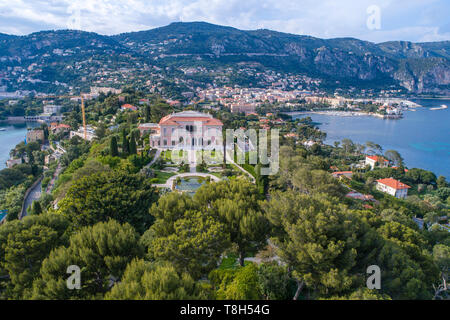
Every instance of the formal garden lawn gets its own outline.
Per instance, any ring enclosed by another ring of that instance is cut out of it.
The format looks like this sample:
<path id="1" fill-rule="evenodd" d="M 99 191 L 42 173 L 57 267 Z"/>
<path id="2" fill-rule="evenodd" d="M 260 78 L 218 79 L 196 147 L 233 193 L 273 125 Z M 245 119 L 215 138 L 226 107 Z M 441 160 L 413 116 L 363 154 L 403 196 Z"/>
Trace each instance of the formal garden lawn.
<path id="1" fill-rule="evenodd" d="M 154 172 L 156 176 L 153 178 L 152 179 L 152 183 L 158 184 L 162 184 L 166 183 L 169 178 L 176 175 L 177 173 L 164 172 L 156 170 Z"/>

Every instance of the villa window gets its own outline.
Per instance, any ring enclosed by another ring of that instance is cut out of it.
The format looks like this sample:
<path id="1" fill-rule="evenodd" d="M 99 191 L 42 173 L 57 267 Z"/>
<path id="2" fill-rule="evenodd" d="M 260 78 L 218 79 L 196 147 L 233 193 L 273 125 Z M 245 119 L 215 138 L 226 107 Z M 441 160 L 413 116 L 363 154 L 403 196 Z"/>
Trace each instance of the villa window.
<path id="1" fill-rule="evenodd" d="M 163 145 L 166 146 L 167 146 L 167 140 L 164 140 Z"/>

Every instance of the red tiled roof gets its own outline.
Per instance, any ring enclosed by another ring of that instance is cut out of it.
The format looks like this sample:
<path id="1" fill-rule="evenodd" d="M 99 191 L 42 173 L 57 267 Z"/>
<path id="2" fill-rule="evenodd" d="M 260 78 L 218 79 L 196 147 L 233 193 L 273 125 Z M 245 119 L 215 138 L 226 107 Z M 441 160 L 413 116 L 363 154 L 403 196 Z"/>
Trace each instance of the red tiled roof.
<path id="1" fill-rule="evenodd" d="M 136 110 L 138 109 L 134 106 L 129 104 L 125 104 L 120 107 L 123 109 L 127 109 Z"/>
<path id="2" fill-rule="evenodd" d="M 210 119 L 205 125 L 216 126 L 222 126 L 223 124 L 220 120 L 216 119 L 212 118 L 214 119 Z"/>
<path id="3" fill-rule="evenodd" d="M 294 133 L 287 133 L 289 134 L 285 134 L 284 137 L 298 137 L 298 134 Z"/>
<path id="4" fill-rule="evenodd" d="M 384 157 L 376 156 L 365 156 L 368 158 L 377 162 L 383 162 L 381 161 L 387 162 L 389 161 L 383 158 Z"/>
<path id="5" fill-rule="evenodd" d="M 388 178 L 384 179 L 381 179 L 377 180 L 378 183 L 383 184 L 392 188 L 396 190 L 407 189 L 411 188 L 411 187 L 399 181 L 392 178 Z"/>
<path id="6" fill-rule="evenodd" d="M 208 125 L 215 125 L 220 126 L 224 124 L 220 121 L 220 120 L 212 118 L 206 117 L 179 117 L 175 116 L 171 117 L 169 114 L 169 116 L 163 117 L 159 123 L 161 125 L 178 125 L 177 121 L 178 122 L 193 122 L 195 121 L 206 122 L 203 124 Z"/>

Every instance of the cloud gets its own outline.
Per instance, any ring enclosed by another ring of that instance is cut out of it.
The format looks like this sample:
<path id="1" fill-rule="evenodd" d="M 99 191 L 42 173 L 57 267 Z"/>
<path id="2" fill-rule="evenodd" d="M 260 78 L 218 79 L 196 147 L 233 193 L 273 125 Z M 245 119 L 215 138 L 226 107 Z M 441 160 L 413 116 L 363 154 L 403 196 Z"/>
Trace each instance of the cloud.
<path id="1" fill-rule="evenodd" d="M 450 9 L 450 4 L 445 0 L 361 0 L 357 1 L 343 0 L 339 1 L 329 0 L 318 1 L 314 0 L 194 0 L 131 0 L 127 1 L 113 0 L 47 0 L 0 0 L 0 32 L 19 34 L 25 34 L 46 29 L 58 29 L 75 28 L 105 34 L 115 34 L 125 32 L 144 30 L 165 25 L 175 21 L 203 21 L 245 29 L 265 28 L 283 32 L 310 35 L 323 38 L 342 37 L 354 37 L 377 42 L 391 40 L 432 41 L 437 40 L 450 40 L 446 14 Z M 366 23 L 368 18 L 367 8 L 374 4 L 381 9 L 381 30 L 369 30 Z"/>

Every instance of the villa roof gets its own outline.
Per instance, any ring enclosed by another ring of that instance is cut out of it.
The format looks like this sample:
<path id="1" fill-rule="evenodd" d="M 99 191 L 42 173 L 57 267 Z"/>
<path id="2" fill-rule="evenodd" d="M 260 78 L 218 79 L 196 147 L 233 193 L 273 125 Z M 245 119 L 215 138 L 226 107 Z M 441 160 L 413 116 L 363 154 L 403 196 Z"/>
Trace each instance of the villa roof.
<path id="1" fill-rule="evenodd" d="M 134 106 L 130 104 L 125 104 L 121 106 L 122 109 L 126 109 L 135 110 L 133 111 L 137 110 L 137 107 Z"/>
<path id="2" fill-rule="evenodd" d="M 411 188 L 411 187 L 395 179 L 391 178 L 387 178 L 385 179 L 381 179 L 377 180 L 378 183 L 383 184 L 396 190 L 408 189 Z"/>
<path id="3" fill-rule="evenodd" d="M 166 116 L 161 119 L 159 123 L 161 125 L 179 125 L 179 122 L 201 122 L 205 125 L 214 126 L 221 126 L 224 124 L 220 120 L 213 118 L 211 115 L 203 113 L 192 111 L 186 111 L 177 113 Z"/>
<path id="4" fill-rule="evenodd" d="M 383 158 L 384 157 L 376 156 L 368 156 L 370 155 L 366 156 L 366 158 L 368 158 L 377 162 L 387 162 L 389 161 Z"/>

